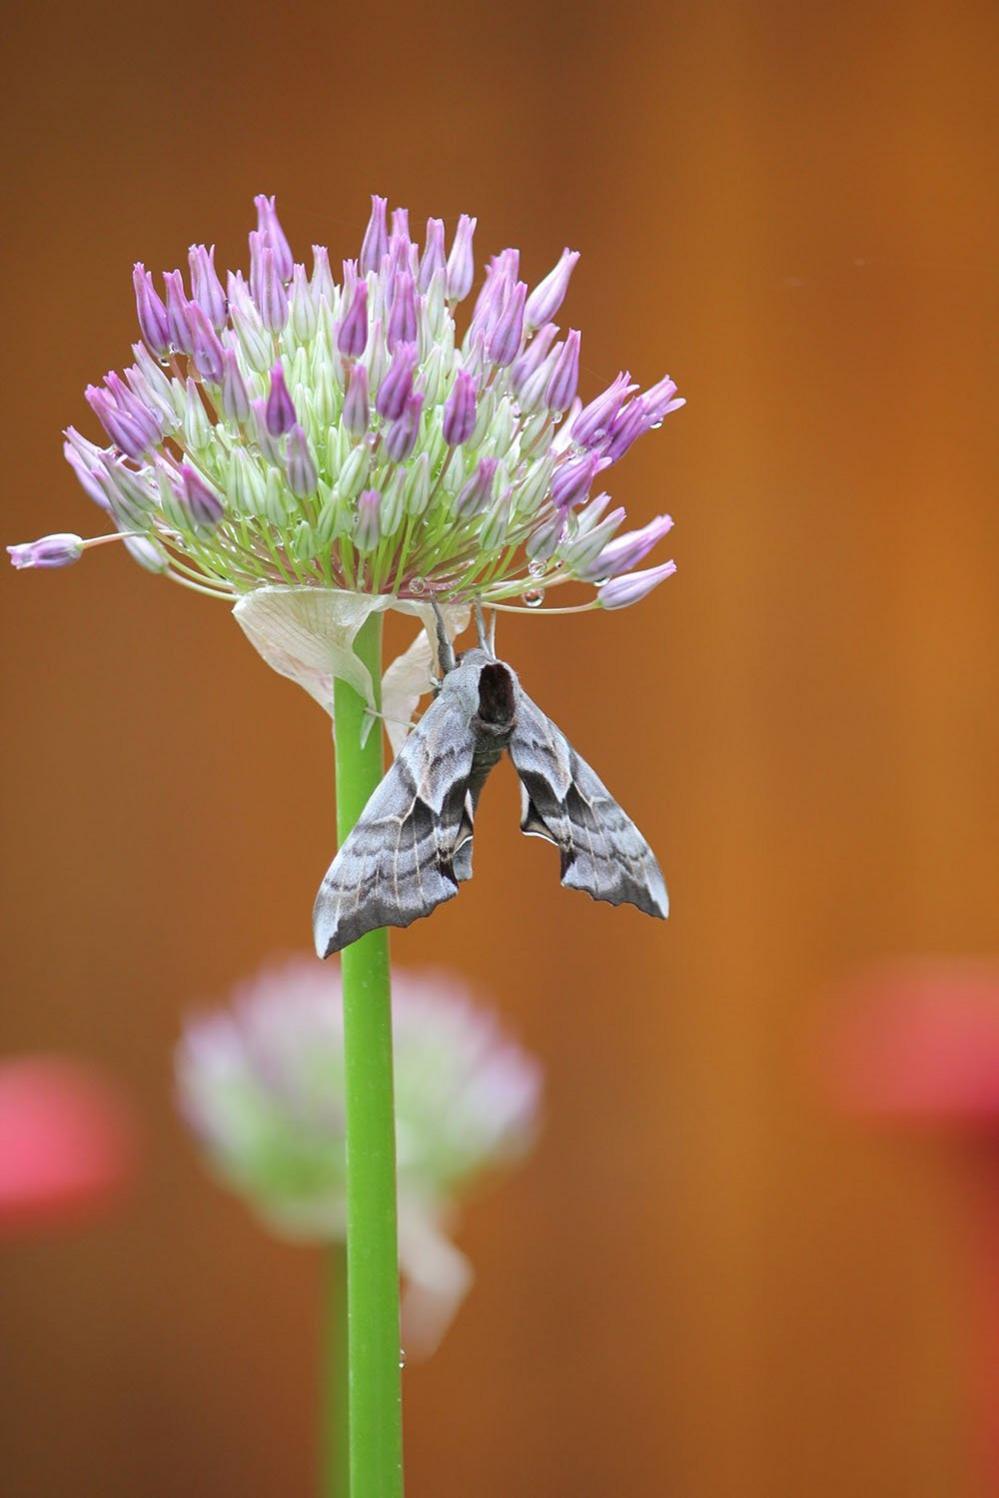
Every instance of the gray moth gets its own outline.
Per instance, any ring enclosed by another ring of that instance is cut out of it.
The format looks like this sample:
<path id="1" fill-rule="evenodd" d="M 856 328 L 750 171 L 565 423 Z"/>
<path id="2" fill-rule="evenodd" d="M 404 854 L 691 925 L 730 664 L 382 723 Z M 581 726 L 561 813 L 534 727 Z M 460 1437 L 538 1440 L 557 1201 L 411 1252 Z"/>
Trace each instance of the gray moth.
<path id="1" fill-rule="evenodd" d="M 513 669 L 493 654 L 480 627 L 480 645 L 456 658 L 440 630 L 439 649 L 443 676 L 435 699 L 409 734 L 329 868 L 316 897 L 312 920 L 317 954 L 324 959 L 374 929 L 386 926 L 406 927 L 457 894 L 461 883 L 471 877 L 474 819 L 479 796 L 492 768 L 507 751 L 521 782 L 521 831 L 553 843 L 560 852 L 562 884 L 614 905 L 630 903 L 651 916 L 667 917 L 668 900 L 663 877 L 647 841 L 557 726 L 525 693 Z"/>

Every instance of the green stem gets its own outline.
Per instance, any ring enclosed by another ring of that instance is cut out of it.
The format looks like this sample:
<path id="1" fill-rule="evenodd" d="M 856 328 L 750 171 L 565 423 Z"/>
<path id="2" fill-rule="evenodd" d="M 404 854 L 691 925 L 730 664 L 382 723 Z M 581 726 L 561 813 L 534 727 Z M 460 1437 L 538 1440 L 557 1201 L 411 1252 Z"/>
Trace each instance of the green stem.
<path id="1" fill-rule="evenodd" d="M 323 1434 L 321 1498 L 349 1498 L 350 1490 L 348 1428 L 348 1371 L 346 1278 L 347 1272 L 345 1243 L 333 1243 L 329 1249 L 326 1265 L 328 1298 L 325 1331 L 325 1357 L 322 1418 L 321 1426 Z"/>
<path id="2" fill-rule="evenodd" d="M 348 1323 L 351 1498 L 400 1498 L 403 1492 L 399 1298 L 390 975 L 387 931 L 371 931 L 342 953 L 346 1090 Z M 340 843 L 354 826 L 383 772 L 380 725 L 366 720 L 366 702 L 349 684 L 337 678 L 334 683 L 337 824 Z M 377 697 L 381 674 L 381 614 L 372 614 L 355 637 L 355 652 L 370 671 Z"/>

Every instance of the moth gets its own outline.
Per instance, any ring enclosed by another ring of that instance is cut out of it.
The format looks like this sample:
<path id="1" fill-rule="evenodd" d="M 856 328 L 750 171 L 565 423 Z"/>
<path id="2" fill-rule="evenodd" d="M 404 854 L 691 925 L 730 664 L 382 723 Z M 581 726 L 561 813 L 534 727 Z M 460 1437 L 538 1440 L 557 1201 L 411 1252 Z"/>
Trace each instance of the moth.
<path id="1" fill-rule="evenodd" d="M 386 926 L 406 927 L 456 895 L 462 882 L 471 877 L 474 820 L 481 791 L 492 768 L 507 751 L 521 782 L 522 832 L 552 842 L 560 852 L 562 884 L 614 905 L 630 902 L 648 915 L 666 918 L 668 902 L 663 876 L 647 841 L 557 726 L 525 693 L 513 668 L 496 657 L 479 614 L 479 645 L 456 658 L 438 614 L 438 653 L 442 675 L 435 699 L 411 732 L 324 876 L 314 905 L 313 926 L 317 954 L 324 959 L 374 929 Z"/>

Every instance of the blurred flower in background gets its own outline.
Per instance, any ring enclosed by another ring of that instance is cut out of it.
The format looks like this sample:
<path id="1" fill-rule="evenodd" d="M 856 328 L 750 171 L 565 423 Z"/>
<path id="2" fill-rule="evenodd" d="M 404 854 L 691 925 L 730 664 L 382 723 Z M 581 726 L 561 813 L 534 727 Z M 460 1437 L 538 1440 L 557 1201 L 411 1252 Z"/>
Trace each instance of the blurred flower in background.
<path id="1" fill-rule="evenodd" d="M 31 1056 L 0 1063 L 0 1237 L 77 1224 L 99 1214 L 118 1197 L 133 1177 L 136 1156 L 134 1127 L 128 1108 L 114 1089 L 91 1069 L 63 1057 Z"/>
<path id="2" fill-rule="evenodd" d="M 214 1173 L 248 1201 L 269 1227 L 287 1238 L 315 1242 L 342 1241 L 346 1225 L 342 995 L 339 976 L 307 958 L 269 969 L 236 989 L 230 1007 L 189 1023 L 175 1054 L 179 1106 L 201 1144 Z M 470 1266 L 448 1237 L 458 1198 L 479 1178 L 524 1158 L 536 1134 L 541 1088 L 540 1066 L 502 1032 L 494 1016 L 471 1003 L 466 987 L 448 973 L 397 973 L 393 992 L 400 1262 L 408 1286 L 402 1314 L 408 1350 L 427 1353 L 438 1343 L 471 1281 Z"/>

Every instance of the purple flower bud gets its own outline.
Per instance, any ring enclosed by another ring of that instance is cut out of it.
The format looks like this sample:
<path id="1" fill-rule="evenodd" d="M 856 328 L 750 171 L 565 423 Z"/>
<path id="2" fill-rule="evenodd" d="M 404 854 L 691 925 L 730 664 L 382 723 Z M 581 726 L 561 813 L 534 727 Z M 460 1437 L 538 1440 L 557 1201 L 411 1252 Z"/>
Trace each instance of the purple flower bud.
<path id="1" fill-rule="evenodd" d="M 409 457 L 415 446 L 419 430 L 424 398 L 419 392 L 409 396 L 401 416 L 390 426 L 385 441 L 385 454 L 391 462 L 402 462 Z"/>
<path id="2" fill-rule="evenodd" d="M 148 446 L 153 446 L 159 441 L 163 433 L 161 414 L 157 411 L 152 409 L 131 390 L 127 386 L 116 372 L 112 371 L 105 376 L 105 384 L 117 409 L 128 417 L 138 428 Z"/>
<path id="3" fill-rule="evenodd" d="M 100 478 L 104 486 L 109 506 L 121 528 L 128 530 L 142 530 L 146 528 L 149 509 L 155 501 L 155 496 L 149 484 L 125 464 L 123 460 L 116 460 L 106 453 L 102 457 Z"/>
<path id="4" fill-rule="evenodd" d="M 620 411 L 611 423 L 608 435 L 602 449 L 603 455 L 607 463 L 613 463 L 619 460 L 638 437 L 649 429 L 649 420 L 642 401 L 638 399 L 630 402 Z"/>
<path id="5" fill-rule="evenodd" d="M 116 406 L 107 392 L 91 385 L 86 388 L 85 397 L 111 439 L 127 455 L 137 461 L 143 458 L 150 444 L 141 426 Z"/>
<path id="6" fill-rule="evenodd" d="M 637 389 L 637 385 L 630 383 L 630 374 L 622 371 L 607 388 L 584 408 L 572 424 L 571 433 L 573 440 L 581 446 L 595 445 L 606 436 L 625 399 Z"/>
<path id="7" fill-rule="evenodd" d="M 560 511 L 547 518 L 529 535 L 525 544 L 526 553 L 531 561 L 545 562 L 553 555 L 562 541 L 566 530 L 565 517 Z"/>
<path id="8" fill-rule="evenodd" d="M 223 351 L 222 408 L 225 415 L 231 422 L 242 423 L 248 419 L 250 412 L 249 395 L 241 373 L 235 349 L 227 346 Z"/>
<path id="9" fill-rule="evenodd" d="M 552 412 L 562 412 L 568 409 L 575 397 L 578 383 L 579 364 L 580 334 L 577 330 L 570 330 L 557 360 L 546 391 L 546 403 Z"/>
<path id="10" fill-rule="evenodd" d="M 387 332 L 387 347 L 393 352 L 399 343 L 408 343 L 415 344 L 418 336 L 418 325 L 415 287 L 412 275 L 408 271 L 397 273 L 393 284 L 394 294 Z"/>
<path id="11" fill-rule="evenodd" d="M 330 267 L 327 247 L 320 245 L 312 245 L 313 271 L 311 279 L 311 294 L 317 308 L 324 297 L 328 305 L 332 307 L 334 287 L 332 273 Z"/>
<path id="12" fill-rule="evenodd" d="M 221 385 L 224 372 L 223 347 L 203 307 L 198 302 L 191 302 L 188 307 L 187 317 L 192 347 L 191 356 L 198 371 L 203 378 L 216 385 Z"/>
<path id="13" fill-rule="evenodd" d="M 617 577 L 598 588 L 598 603 L 602 608 L 611 609 L 626 607 L 640 601 L 666 578 L 674 574 L 676 570 L 676 562 L 670 561 L 657 567 Z"/>
<path id="14" fill-rule="evenodd" d="M 278 275 L 285 282 L 291 278 L 293 265 L 293 257 L 291 249 L 277 216 L 274 196 L 257 195 L 254 200 L 258 219 L 257 227 L 264 243 L 271 249 Z"/>
<path id="15" fill-rule="evenodd" d="M 370 418 L 368 376 L 365 365 L 358 363 L 351 369 L 348 388 L 344 403 L 342 417 L 344 425 L 353 436 L 361 436 L 368 430 Z"/>
<path id="16" fill-rule="evenodd" d="M 564 300 L 573 270 L 579 258 L 579 253 L 566 248 L 555 266 L 533 291 L 527 301 L 526 310 L 526 321 L 529 328 L 538 327 L 553 318 Z"/>
<path id="17" fill-rule="evenodd" d="M 390 240 L 410 242 L 409 222 L 409 212 L 407 208 L 397 207 L 392 212 L 392 224 Z"/>
<path id="18" fill-rule="evenodd" d="M 519 394 L 527 380 L 544 361 L 558 332 L 558 326 L 553 323 L 548 323 L 538 331 L 512 365 L 510 371 L 510 381 L 515 392 Z"/>
<path id="19" fill-rule="evenodd" d="M 158 358 L 165 358 L 169 351 L 170 333 L 166 307 L 154 288 L 152 276 L 141 263 L 136 263 L 133 269 L 133 285 L 135 293 L 137 314 L 142 335 L 151 352 Z"/>
<path id="20" fill-rule="evenodd" d="M 527 291 L 526 282 L 516 282 L 507 295 L 492 332 L 488 347 L 489 356 L 496 365 L 504 367 L 512 363 L 519 353 L 523 335 L 524 308 Z"/>
<path id="21" fill-rule="evenodd" d="M 475 380 L 468 371 L 461 369 L 457 374 L 444 406 L 442 428 L 445 441 L 451 447 L 459 446 L 466 442 L 473 433 L 477 417 Z"/>
<path id="22" fill-rule="evenodd" d="M 468 518 L 482 512 L 491 502 L 494 479 L 498 465 L 498 458 L 486 457 L 480 460 L 476 468 L 459 493 L 455 502 L 454 513 L 456 518 Z"/>
<path id="23" fill-rule="evenodd" d="M 227 299 L 215 269 L 214 261 L 215 247 L 207 248 L 203 245 L 196 245 L 189 248 L 189 261 L 193 301 L 201 307 L 215 330 L 219 331 L 225 326 L 227 315 Z"/>
<path id="24" fill-rule="evenodd" d="M 69 439 L 63 445 L 64 457 L 73 470 L 81 486 L 90 498 L 104 510 L 109 509 L 109 502 L 99 482 L 96 471 L 91 467 Z"/>
<path id="25" fill-rule="evenodd" d="M 186 354 L 191 353 L 190 338 L 187 316 L 187 299 L 181 272 L 177 269 L 164 274 L 164 281 L 166 289 L 166 308 L 170 341 L 173 348 Z"/>
<path id="26" fill-rule="evenodd" d="M 284 328 L 288 317 L 288 301 L 286 289 L 279 273 L 273 250 L 257 231 L 251 231 L 250 238 L 251 267 L 250 278 L 251 294 L 265 326 L 277 334 Z"/>
<path id="27" fill-rule="evenodd" d="M 272 369 L 270 379 L 270 388 L 266 404 L 266 425 L 268 433 L 273 437 L 279 437 L 289 431 L 296 421 L 296 412 L 286 384 L 282 365 L 278 362 Z"/>
<path id="28" fill-rule="evenodd" d="M 582 575 L 592 580 L 615 577 L 637 566 L 661 539 L 671 530 L 673 522 L 670 516 L 659 516 L 639 530 L 627 533 L 612 540 L 589 562 L 581 569 Z"/>
<path id="29" fill-rule="evenodd" d="M 669 376 L 665 376 L 662 380 L 647 390 L 642 398 L 642 404 L 646 412 L 650 429 L 659 425 L 667 414 L 681 407 L 687 402 L 682 398 L 675 398 L 677 388 L 676 384 Z"/>
<path id="30" fill-rule="evenodd" d="M 361 280 L 356 283 L 350 308 L 339 329 L 337 337 L 337 346 L 340 353 L 347 358 L 358 358 L 364 351 L 368 339 L 367 286 L 366 281 Z"/>
<path id="31" fill-rule="evenodd" d="M 430 218 L 427 222 L 424 252 L 419 267 L 418 288 L 421 293 L 426 293 L 436 271 L 446 267 L 445 244 L 445 233 L 443 220 Z"/>
<path id="32" fill-rule="evenodd" d="M 373 194 L 371 215 L 363 238 L 358 267 L 363 275 L 371 271 L 377 272 L 387 251 L 387 238 L 386 217 L 387 199 Z"/>
<path id="33" fill-rule="evenodd" d="M 601 466 L 599 458 L 593 453 L 582 458 L 565 463 L 557 469 L 552 481 L 551 490 L 551 499 L 556 509 L 564 513 L 583 502 L 587 496 L 594 479 Z"/>
<path id="34" fill-rule="evenodd" d="M 397 345 L 394 352 L 392 364 L 380 384 L 375 404 L 380 415 L 388 420 L 396 420 L 401 416 L 407 401 L 412 393 L 414 375 L 417 359 L 417 349 L 415 343 L 404 342 Z"/>
<path id="35" fill-rule="evenodd" d="M 185 464 L 179 469 L 180 485 L 177 491 L 179 500 L 186 510 L 194 527 L 198 529 L 214 529 L 223 518 L 224 508 L 220 499 L 193 468 Z"/>
<path id="36" fill-rule="evenodd" d="M 459 219 L 446 268 L 447 292 L 448 299 L 453 302 L 461 301 L 468 295 L 474 280 L 473 238 L 477 220 L 462 213 Z"/>
<path id="37" fill-rule="evenodd" d="M 79 560 L 83 553 L 84 545 L 82 538 L 72 533 L 55 533 L 32 542 L 6 546 L 12 565 L 19 570 L 34 568 L 57 568 L 69 565 Z"/>
<path id="38" fill-rule="evenodd" d="M 353 537 L 358 549 L 364 552 L 374 549 L 380 538 L 380 513 L 381 497 L 378 491 L 369 489 L 362 492 L 358 498 Z"/>
<path id="39" fill-rule="evenodd" d="M 297 422 L 292 428 L 288 436 L 286 455 L 286 470 L 289 486 L 296 498 L 305 498 L 315 492 L 318 484 L 318 476 L 315 464 L 305 432 Z"/>
<path id="40" fill-rule="evenodd" d="M 250 408 L 256 440 L 262 454 L 277 466 L 281 465 L 282 459 L 279 438 L 272 436 L 268 428 L 268 401 L 265 397 L 258 399 L 251 399 Z"/>

